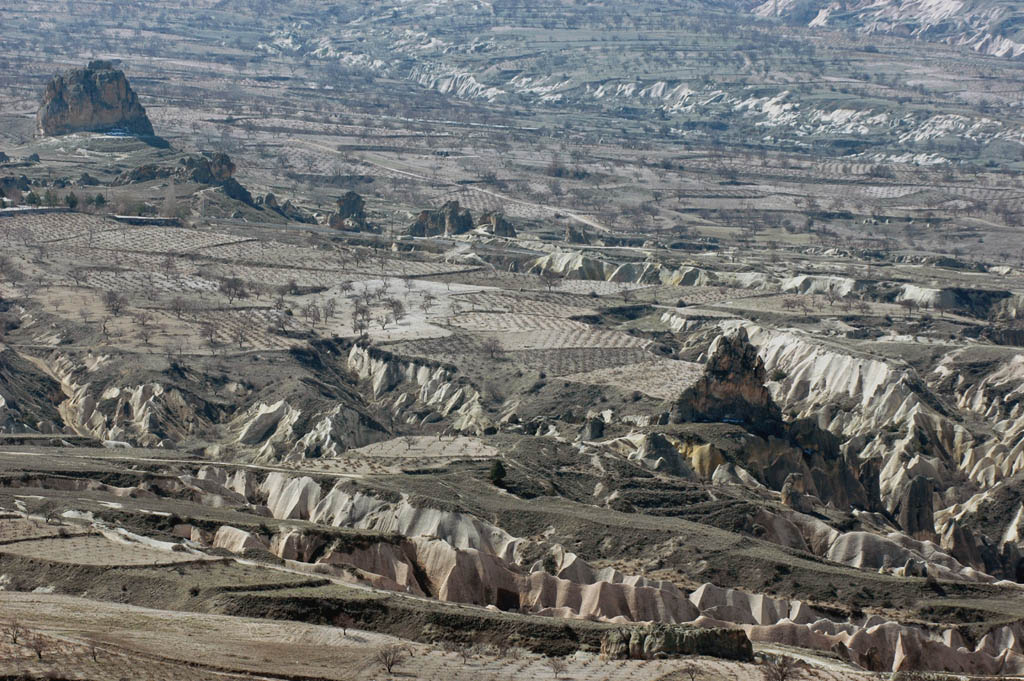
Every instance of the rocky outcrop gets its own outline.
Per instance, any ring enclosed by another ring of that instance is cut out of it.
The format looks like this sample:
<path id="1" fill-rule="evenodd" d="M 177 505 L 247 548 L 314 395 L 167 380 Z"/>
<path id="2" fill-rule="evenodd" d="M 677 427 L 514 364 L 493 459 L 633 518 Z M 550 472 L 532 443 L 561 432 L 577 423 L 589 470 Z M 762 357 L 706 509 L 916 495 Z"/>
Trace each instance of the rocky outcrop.
<path id="1" fill-rule="evenodd" d="M 338 229 L 347 229 L 357 231 L 364 231 L 368 228 L 364 198 L 354 191 L 349 191 L 337 200 L 337 212 L 331 215 L 328 223 L 331 228 Z"/>
<path id="2" fill-rule="evenodd" d="M 236 166 L 227 154 L 220 152 L 215 153 L 207 153 L 200 156 L 193 156 L 183 159 L 180 163 L 181 168 L 178 174 L 182 179 L 187 179 L 202 184 L 215 185 L 223 183 L 232 178 L 236 170 Z"/>
<path id="3" fill-rule="evenodd" d="M 459 201 L 447 201 L 440 209 L 422 211 L 408 231 L 409 235 L 416 237 L 447 236 L 463 234 L 472 230 L 474 226 L 472 215 L 468 209 L 460 208 Z"/>
<path id="4" fill-rule="evenodd" d="M 154 130 L 137 96 L 131 88 L 123 72 L 107 61 L 92 61 L 83 69 L 76 69 L 54 77 L 46 87 L 37 116 L 37 130 L 40 135 L 53 136 L 86 131 L 100 132 L 121 129 L 142 136 L 154 136 Z"/>
<path id="5" fill-rule="evenodd" d="M 605 659 L 659 659 L 693 655 L 703 655 L 739 661 L 749 661 L 753 659 L 752 643 L 744 632 L 736 629 L 698 628 L 686 626 L 656 624 L 642 627 L 613 629 L 603 635 L 601 641 L 601 656 Z"/>
<path id="6" fill-rule="evenodd" d="M 192 156 L 182 159 L 176 167 L 148 164 L 124 171 L 115 178 L 111 185 L 118 186 L 154 181 L 160 179 L 174 178 L 183 182 L 189 182 L 218 187 L 230 198 L 251 205 L 255 205 L 254 199 L 248 190 L 233 177 L 236 168 L 234 163 L 226 153 L 204 153 L 199 156 Z"/>
<path id="7" fill-rule="evenodd" d="M 334 457 L 347 450 L 364 446 L 388 438 L 388 431 L 375 420 L 352 404 L 340 401 L 330 405 L 312 404 L 303 409 L 283 399 L 270 404 L 260 401 L 235 418 L 230 425 L 237 434 L 236 443 L 242 447 L 256 450 L 258 460 L 296 460 L 306 458 Z"/>
<path id="8" fill-rule="evenodd" d="M 765 386 L 766 378 L 765 368 L 756 347 L 751 344 L 745 330 L 741 327 L 731 335 L 722 335 L 714 340 L 708 350 L 708 358 L 703 376 L 693 385 L 685 390 L 675 403 L 672 414 L 673 422 L 704 421 L 721 421 L 745 424 L 756 433 L 778 433 L 782 415 Z"/>
<path id="9" fill-rule="evenodd" d="M 480 393 L 472 386 L 457 379 L 454 369 L 400 358 L 374 348 L 353 345 L 348 355 L 347 368 L 362 381 L 368 382 L 373 399 L 388 399 L 395 418 L 411 424 L 448 420 L 455 431 L 483 434 L 494 427 L 482 404 Z M 422 414 L 424 406 L 430 413 Z"/>
<path id="10" fill-rule="evenodd" d="M 229 551 L 233 553 L 243 553 L 248 550 L 253 549 L 261 549 L 266 550 L 268 546 L 265 540 L 252 533 L 236 528 L 224 525 L 220 527 L 214 537 L 212 544 L 215 548 L 221 548 Z"/>
<path id="11" fill-rule="evenodd" d="M 564 239 L 567 243 L 577 245 L 590 245 L 590 239 L 584 228 L 576 226 L 568 223 L 565 228 Z"/>
<path id="12" fill-rule="evenodd" d="M 308 224 L 315 224 L 316 220 L 309 214 L 296 207 L 290 200 L 286 200 L 282 205 L 273 193 L 268 193 L 256 200 L 256 205 L 261 206 L 266 209 L 274 212 L 288 220 Z"/>
<path id="13" fill-rule="evenodd" d="M 496 212 L 491 212 L 483 214 L 479 222 L 479 227 L 488 234 L 499 237 L 510 238 L 516 238 L 517 234 L 514 226 L 502 213 Z"/>

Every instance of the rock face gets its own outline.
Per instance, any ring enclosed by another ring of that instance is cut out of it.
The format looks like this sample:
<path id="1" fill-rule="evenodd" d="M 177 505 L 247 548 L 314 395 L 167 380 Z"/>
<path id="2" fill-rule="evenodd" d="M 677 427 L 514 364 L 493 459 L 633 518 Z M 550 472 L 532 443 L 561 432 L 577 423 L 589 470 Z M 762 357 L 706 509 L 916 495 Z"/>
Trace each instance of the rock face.
<path id="1" fill-rule="evenodd" d="M 681 395 L 673 409 L 674 422 L 699 421 L 721 421 L 747 424 L 755 433 L 775 432 L 781 423 L 781 412 L 772 399 L 771 394 L 765 386 L 766 374 L 763 361 L 759 358 L 757 348 L 750 343 L 746 331 L 741 327 L 734 334 L 718 336 L 710 346 L 704 375 Z"/>
<path id="2" fill-rule="evenodd" d="M 414 223 L 409 229 L 409 235 L 416 237 L 426 237 L 430 236 L 463 234 L 473 229 L 473 220 L 469 209 L 460 208 L 458 201 L 447 201 L 439 210 L 426 210 L 421 212 Z"/>
<path id="3" fill-rule="evenodd" d="M 114 68 L 109 61 L 92 61 L 83 69 L 77 69 L 55 76 L 46 87 L 37 117 L 37 130 L 40 135 L 53 136 L 84 131 L 105 131 L 120 129 L 142 136 L 154 136 L 154 131 L 145 111 L 121 70 Z"/>
<path id="4" fill-rule="evenodd" d="M 935 531 L 933 511 L 933 495 L 934 484 L 932 480 L 922 475 L 914 477 L 904 491 L 897 509 L 897 518 L 900 525 L 909 536 L 922 541 L 927 540 L 937 542 L 938 538 Z"/>
<path id="5" fill-rule="evenodd" d="M 146 182 L 173 177 L 179 180 L 220 187 L 228 197 L 250 205 L 255 205 L 251 193 L 233 177 L 236 167 L 228 155 L 223 153 L 205 153 L 182 159 L 177 167 L 161 166 L 154 164 L 147 164 L 122 172 L 113 182 L 113 186 L 118 186 Z"/>
<path id="6" fill-rule="evenodd" d="M 745 633 L 738 629 L 710 628 L 701 629 L 684 626 L 658 624 L 633 628 L 612 629 L 603 635 L 601 643 L 601 654 L 604 659 L 652 659 L 693 655 L 704 655 L 740 661 L 749 661 L 753 659 L 752 644 Z"/>

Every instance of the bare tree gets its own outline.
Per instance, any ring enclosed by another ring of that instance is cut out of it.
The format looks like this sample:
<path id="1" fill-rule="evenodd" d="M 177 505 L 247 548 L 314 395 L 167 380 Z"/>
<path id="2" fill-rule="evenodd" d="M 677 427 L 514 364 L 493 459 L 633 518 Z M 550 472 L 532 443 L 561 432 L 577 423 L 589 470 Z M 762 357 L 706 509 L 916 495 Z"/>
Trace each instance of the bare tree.
<path id="1" fill-rule="evenodd" d="M 205 322 L 200 327 L 200 334 L 207 342 L 210 347 L 216 347 L 216 327 L 213 323 Z"/>
<path id="2" fill-rule="evenodd" d="M 85 279 L 86 275 L 86 268 L 77 265 L 72 267 L 68 270 L 68 274 L 76 286 L 81 286 Z"/>
<path id="3" fill-rule="evenodd" d="M 681 668 L 680 672 L 691 681 L 696 681 L 701 675 L 701 670 L 694 662 L 688 662 Z"/>
<path id="4" fill-rule="evenodd" d="M 908 298 L 901 299 L 899 303 L 906 311 L 906 315 L 909 319 L 913 312 L 918 306 L 917 302 L 915 300 Z"/>
<path id="5" fill-rule="evenodd" d="M 221 280 L 219 286 L 220 292 L 228 298 L 229 304 L 233 304 L 234 300 L 240 298 L 244 298 L 247 293 L 245 282 L 237 277 L 228 277 Z"/>
<path id="6" fill-rule="evenodd" d="M 763 666 L 762 671 L 765 681 L 788 681 L 799 678 L 803 672 L 797 660 L 788 656 L 783 655 L 768 659 Z"/>
<path id="7" fill-rule="evenodd" d="M 151 314 L 147 312 L 143 312 L 135 315 L 134 320 L 139 338 L 143 341 L 145 345 L 149 345 L 153 334 L 155 330 L 153 323 L 153 318 Z"/>
<path id="8" fill-rule="evenodd" d="M 12 644 L 18 645 L 19 641 L 25 633 L 25 629 L 16 618 L 7 624 L 4 629 L 5 634 Z"/>
<path id="9" fill-rule="evenodd" d="M 341 628 L 343 632 L 343 636 L 347 636 L 347 629 L 355 625 L 355 620 L 349 615 L 345 613 L 340 613 L 335 617 L 334 626 Z"/>
<path id="10" fill-rule="evenodd" d="M 423 294 L 420 304 L 420 306 L 426 316 L 429 312 L 436 301 L 436 297 L 428 291 Z"/>
<path id="11" fill-rule="evenodd" d="M 180 296 L 175 296 L 170 303 L 170 308 L 176 318 L 181 319 L 184 314 L 187 310 L 188 304 L 184 298 Z"/>
<path id="12" fill-rule="evenodd" d="M 547 658 L 546 664 L 551 669 L 555 679 L 557 679 L 568 670 L 568 665 L 562 658 L 556 657 Z"/>
<path id="13" fill-rule="evenodd" d="M 246 339 L 246 334 L 247 324 L 239 324 L 232 329 L 232 337 L 236 344 L 239 350 L 243 349 Z"/>
<path id="14" fill-rule="evenodd" d="M 43 658 L 43 653 L 46 649 L 48 642 L 45 637 L 37 633 L 29 636 L 26 641 L 27 645 L 36 653 L 37 659 L 41 661 Z"/>
<path id="15" fill-rule="evenodd" d="M 540 274 L 541 279 L 549 293 L 560 283 L 561 277 L 553 271 L 549 269 L 545 269 Z"/>
<path id="16" fill-rule="evenodd" d="M 388 674 L 392 673 L 393 669 L 404 662 L 408 655 L 406 649 L 402 646 L 398 644 L 386 644 L 377 649 L 374 654 L 375 661 L 383 667 Z"/>
<path id="17" fill-rule="evenodd" d="M 326 320 L 334 317 L 337 309 L 337 299 L 332 297 L 326 300 L 323 304 L 323 309 L 324 319 Z"/>
<path id="18" fill-rule="evenodd" d="M 487 338 L 482 343 L 482 348 L 490 359 L 496 359 L 498 355 L 502 354 L 504 352 L 504 348 L 500 341 L 496 338 Z"/>
<path id="19" fill-rule="evenodd" d="M 397 325 L 406 315 L 406 310 L 404 305 L 401 300 L 392 297 L 385 301 L 390 312 Z"/>
<path id="20" fill-rule="evenodd" d="M 111 314 L 115 316 L 120 316 L 128 304 L 128 300 L 126 296 L 115 291 L 107 291 L 104 295 L 104 305 Z"/>
<path id="21" fill-rule="evenodd" d="M 838 292 L 835 286 L 830 284 L 827 288 L 824 294 L 827 301 L 831 308 L 840 297 Z"/>

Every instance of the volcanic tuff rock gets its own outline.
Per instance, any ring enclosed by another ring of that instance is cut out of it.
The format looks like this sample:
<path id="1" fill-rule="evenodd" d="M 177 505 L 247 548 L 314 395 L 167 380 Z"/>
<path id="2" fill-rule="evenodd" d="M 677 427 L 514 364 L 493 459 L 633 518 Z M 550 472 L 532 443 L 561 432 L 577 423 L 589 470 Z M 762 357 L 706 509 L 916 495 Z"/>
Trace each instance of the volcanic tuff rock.
<path id="1" fill-rule="evenodd" d="M 123 129 L 142 136 L 154 136 L 154 131 L 145 111 L 121 70 L 115 69 L 109 61 L 91 61 L 85 69 L 77 69 L 55 76 L 46 87 L 37 117 L 37 130 L 40 135 L 53 136 L 83 131 L 106 131 L 114 129 Z"/>
<path id="2" fill-rule="evenodd" d="M 473 221 L 470 211 L 464 208 L 460 208 L 459 202 L 453 200 L 445 203 L 439 210 L 425 210 L 420 213 L 415 222 L 409 229 L 409 235 L 416 237 L 463 234 L 473 229 Z"/>
<path id="3" fill-rule="evenodd" d="M 602 635 L 601 654 L 604 659 L 650 659 L 690 655 L 706 655 L 742 661 L 753 660 L 753 652 L 750 640 L 742 630 L 709 628 L 701 629 L 676 625 L 655 625 L 614 629 Z"/>
<path id="4" fill-rule="evenodd" d="M 704 375 L 681 395 L 673 409 L 674 422 L 706 420 L 744 423 L 753 426 L 755 430 L 771 432 L 781 421 L 781 414 L 765 384 L 766 378 L 764 364 L 758 355 L 758 349 L 750 343 L 745 329 L 741 327 L 732 334 L 717 337 L 710 346 Z"/>
<path id="5" fill-rule="evenodd" d="M 337 200 L 337 213 L 330 216 L 329 226 L 336 229 L 342 229 L 347 228 L 359 231 L 367 226 L 364 200 L 357 192 L 349 191 Z"/>
<path id="6" fill-rule="evenodd" d="M 480 220 L 480 225 L 486 232 L 495 236 L 510 238 L 515 238 L 517 233 L 512 223 L 504 217 L 503 213 L 494 212 L 490 212 L 483 215 Z"/>
<path id="7" fill-rule="evenodd" d="M 922 475 L 916 475 L 904 490 L 897 509 L 898 522 L 907 534 L 919 540 L 937 541 L 933 515 L 933 497 L 934 481 Z"/>

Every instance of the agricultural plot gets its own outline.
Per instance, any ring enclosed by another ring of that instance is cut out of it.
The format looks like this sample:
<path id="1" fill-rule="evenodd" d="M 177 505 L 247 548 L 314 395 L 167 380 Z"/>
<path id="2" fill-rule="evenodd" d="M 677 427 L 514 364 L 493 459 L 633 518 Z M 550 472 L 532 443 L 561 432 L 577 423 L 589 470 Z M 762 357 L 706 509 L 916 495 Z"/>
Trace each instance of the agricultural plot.
<path id="1" fill-rule="evenodd" d="M 571 304 L 555 302 L 549 299 L 560 299 L 555 295 L 547 296 L 548 300 L 542 295 L 511 295 L 492 292 L 482 292 L 480 293 L 454 296 L 453 300 L 458 301 L 463 308 L 473 312 L 478 310 L 493 313 L 517 313 L 556 318 L 566 318 L 577 315 L 592 314 L 596 311 L 594 307 L 577 307 Z"/>
<path id="2" fill-rule="evenodd" d="M 92 235 L 78 236 L 73 245 L 83 245 L 92 248 L 114 250 L 125 252 L 145 252 L 165 254 L 183 254 L 192 253 L 217 246 L 234 243 L 243 243 L 247 240 L 228 234 L 190 229 L 123 225 L 117 225 L 117 229 L 109 229 Z"/>
<path id="3" fill-rule="evenodd" d="M 542 314 L 471 312 L 463 312 L 452 319 L 452 325 L 468 331 L 508 332 L 529 331 L 535 330 L 548 332 L 553 331 L 579 334 L 595 329 L 584 323 L 558 317 L 547 316 Z"/>
<path id="4" fill-rule="evenodd" d="M 0 598 L 6 612 L 15 617 L 29 632 L 40 632 L 49 638 L 42 657 L 51 664 L 37 666 L 32 649 L 3 642 L 0 670 L 53 669 L 81 669 L 81 679 L 111 678 L 109 674 L 125 668 L 128 678 L 163 680 L 219 678 L 234 679 L 237 673 L 252 679 L 252 673 L 342 681 L 360 678 L 409 678 L 421 681 L 510 681 L 553 678 L 550 658 L 514 648 L 506 653 L 485 645 L 463 654 L 354 628 L 346 629 L 293 622 L 260 620 L 206 614 L 171 612 L 48 594 L 3 594 Z M 594 653 L 577 653 L 564 659 L 565 667 L 557 676 L 572 681 L 682 681 L 680 660 L 604 660 Z M 747 681 L 761 674 L 755 665 L 701 657 L 688 658 L 695 664 L 702 679 L 710 681 Z M 860 681 L 867 677 L 833 662 L 827 669 L 808 670 L 802 677 L 812 681 Z M 388 676 L 374 658 L 377 650 L 388 644 L 400 644 L 408 653 Z"/>
<path id="5" fill-rule="evenodd" d="M 154 292 L 162 294 L 203 293 L 211 294 L 218 290 L 218 282 L 210 279 L 183 273 L 167 274 L 157 271 L 122 270 L 118 271 L 104 270 L 93 270 L 85 273 L 84 284 L 89 287 L 106 291 L 115 291 L 127 294 L 147 295 Z"/>
<path id="6" fill-rule="evenodd" d="M 559 376 L 596 371 L 606 368 L 633 364 L 651 359 L 652 355 L 648 350 L 637 347 L 587 347 L 578 348 L 534 349 L 526 351 L 511 351 L 506 354 L 516 365 L 552 376 Z"/>
<path id="7" fill-rule="evenodd" d="M 650 341 L 613 330 L 596 329 L 583 324 L 578 326 L 553 324 L 548 328 L 535 328 L 531 330 L 489 331 L 481 333 L 498 339 L 505 350 L 513 351 L 520 350 L 545 350 L 563 348 L 646 348 Z"/>
<path id="8" fill-rule="evenodd" d="M 90 234 L 97 239 L 105 232 L 123 227 L 119 223 L 102 216 L 79 213 L 57 213 L 33 213 L 17 214 L 0 218 L 0 233 L 8 243 L 22 243 L 23 245 L 46 244 L 84 238 L 88 239 Z"/>
<path id="9" fill-rule="evenodd" d="M 703 375 L 704 365 L 696 363 L 660 358 L 654 360 L 560 376 L 565 380 L 582 383 L 602 385 L 612 385 L 627 390 L 635 390 L 655 398 L 668 400 L 676 397 Z"/>
<path id="10" fill-rule="evenodd" d="M 284 350 L 296 346 L 300 342 L 282 334 L 301 326 L 298 320 L 267 307 L 253 307 L 242 309 L 203 310 L 199 315 L 200 321 L 198 325 L 193 325 L 194 334 L 208 345 L 219 346 L 232 351 L 253 350 Z"/>
<path id="11" fill-rule="evenodd" d="M 77 534 L 78 530 L 44 522 L 38 519 L 30 519 L 25 517 L 11 515 L 7 517 L 0 517 L 0 545 L 45 538 L 55 537 L 63 533 L 71 532 Z"/>
<path id="12" fill-rule="evenodd" d="M 257 265 L 272 264 L 277 267 L 299 269 L 307 269 L 336 271 L 341 269 L 340 256 L 336 254 L 330 254 L 312 249 L 271 241 L 240 241 L 236 241 L 222 245 L 205 248 L 202 254 L 209 258 L 226 261 L 236 261 L 242 263 Z"/>
<path id="13" fill-rule="evenodd" d="M 362 459 L 400 460 L 405 464 L 428 463 L 438 463 L 460 459 L 491 458 L 499 455 L 497 450 L 475 438 L 463 436 L 449 437 L 421 436 L 407 436 L 368 445 L 357 449 L 348 450 L 344 455 L 349 458 Z"/>
<path id="14" fill-rule="evenodd" d="M 163 565 L 204 560 L 204 557 L 186 552 L 161 551 L 141 544 L 113 541 L 96 534 L 78 536 L 45 538 L 19 542 L 2 547 L 2 552 L 23 557 L 70 564 L 100 566 L 144 566 Z"/>
<path id="15" fill-rule="evenodd" d="M 625 291 L 636 291 L 648 288 L 648 285 L 631 282 L 617 282 L 594 280 L 564 279 L 559 282 L 554 290 L 559 292 L 587 296 L 593 295 L 604 296 L 610 296 L 621 294 Z M 532 288 L 543 288 L 538 285 Z"/>

